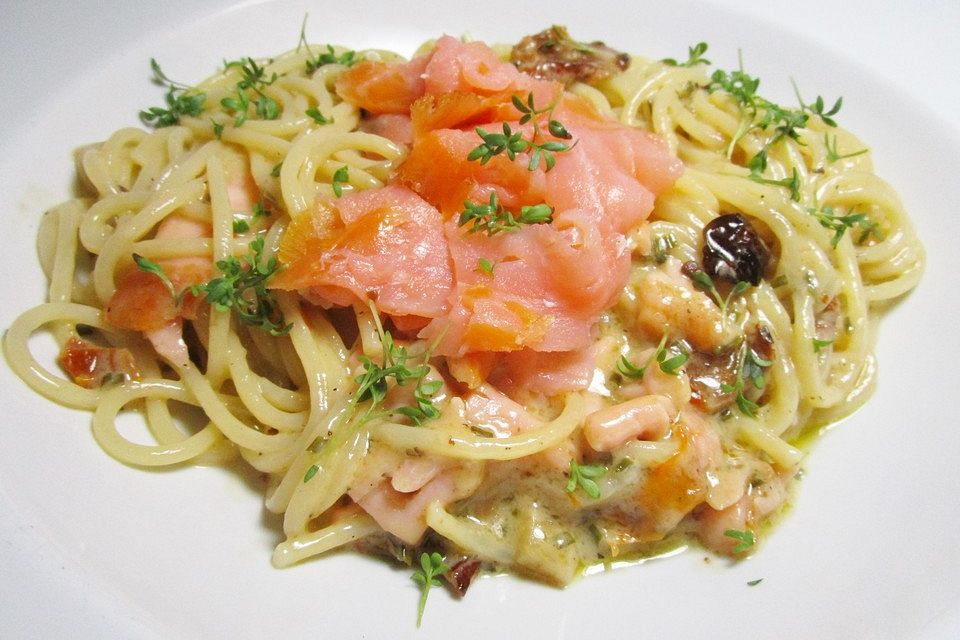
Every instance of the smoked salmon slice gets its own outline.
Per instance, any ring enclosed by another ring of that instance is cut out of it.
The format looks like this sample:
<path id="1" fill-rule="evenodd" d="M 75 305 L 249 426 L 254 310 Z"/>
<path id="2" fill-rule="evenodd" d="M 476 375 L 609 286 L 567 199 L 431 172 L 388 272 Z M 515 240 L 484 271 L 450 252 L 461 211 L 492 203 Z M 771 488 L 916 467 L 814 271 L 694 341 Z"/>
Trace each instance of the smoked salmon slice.
<path id="1" fill-rule="evenodd" d="M 498 354 L 513 379 L 534 381 L 542 391 L 585 386 L 592 371 L 586 349 L 596 341 L 597 318 L 618 298 L 629 274 L 630 254 L 625 235 L 650 215 L 656 197 L 677 180 L 683 167 L 660 139 L 606 117 L 583 98 L 563 93 L 560 84 L 534 79 L 499 59 L 489 47 L 444 36 L 432 51 L 407 63 L 356 65 L 337 82 L 339 95 L 372 113 L 410 119 L 412 145 L 387 186 L 320 203 L 316 210 L 291 222 L 278 254 L 285 269 L 271 286 L 304 291 L 310 298 L 329 305 L 348 305 L 375 296 L 379 309 L 426 340 L 442 337 L 434 353 L 466 361 L 471 354 Z M 548 119 L 560 120 L 572 137 L 562 139 L 571 148 L 555 154 L 556 164 L 548 172 L 543 161 L 531 171 L 528 152 L 494 155 L 482 163 L 467 157 L 482 142 L 476 127 L 492 132 L 508 128 L 537 143 L 559 139 L 549 134 Z M 525 225 L 493 235 L 458 224 L 466 201 L 485 204 L 493 193 L 505 210 L 517 214 L 523 206 L 546 204 L 554 210 L 549 224 Z M 558 354 L 542 360 L 557 375 L 539 378 L 517 362 L 533 353 Z M 513 98 L 536 104 L 536 120 L 524 119 Z"/>
<path id="2" fill-rule="evenodd" d="M 348 194 L 337 200 L 320 202 L 313 213 L 292 220 L 281 242 L 278 259 L 286 267 L 271 283 L 272 288 L 292 290 L 306 289 L 325 302 L 345 306 L 374 297 L 381 311 L 398 316 L 438 317 L 445 312 L 452 281 L 448 253 L 442 231 L 440 213 L 416 194 L 402 186 L 388 186 L 383 188 Z"/>
<path id="3" fill-rule="evenodd" d="M 420 56 L 406 63 L 388 63 L 376 61 L 363 61 L 347 69 L 340 75 L 335 84 L 335 90 L 343 99 L 373 114 L 408 114 L 412 103 L 424 93 L 424 81 L 422 76 L 428 60 L 428 56 Z"/>

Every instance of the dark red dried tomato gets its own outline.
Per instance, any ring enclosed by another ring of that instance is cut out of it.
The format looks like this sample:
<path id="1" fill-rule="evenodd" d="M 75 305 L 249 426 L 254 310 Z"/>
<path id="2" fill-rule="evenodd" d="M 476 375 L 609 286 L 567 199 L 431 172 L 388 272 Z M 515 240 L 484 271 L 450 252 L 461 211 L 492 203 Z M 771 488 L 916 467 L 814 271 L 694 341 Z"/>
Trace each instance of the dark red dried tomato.
<path id="1" fill-rule="evenodd" d="M 568 86 L 575 82 L 595 84 L 626 69 L 629 65 L 630 59 L 628 55 L 608 47 L 604 43 L 599 41 L 584 43 L 573 40 L 569 35 L 565 27 L 556 25 L 539 33 L 525 37 L 511 50 L 511 62 L 521 71 L 541 79 L 560 81 Z"/>
<path id="2" fill-rule="evenodd" d="M 704 243 L 702 251 L 703 270 L 715 280 L 724 280 L 734 283 L 746 281 L 755 286 L 759 284 L 770 259 L 770 252 L 760 237 L 744 216 L 738 213 L 720 215 L 706 225 L 703 231 Z"/>
<path id="3" fill-rule="evenodd" d="M 480 560 L 474 557 L 466 557 L 453 565 L 449 571 L 444 575 L 457 594 L 461 597 L 464 596 L 472 581 L 482 564 Z"/>

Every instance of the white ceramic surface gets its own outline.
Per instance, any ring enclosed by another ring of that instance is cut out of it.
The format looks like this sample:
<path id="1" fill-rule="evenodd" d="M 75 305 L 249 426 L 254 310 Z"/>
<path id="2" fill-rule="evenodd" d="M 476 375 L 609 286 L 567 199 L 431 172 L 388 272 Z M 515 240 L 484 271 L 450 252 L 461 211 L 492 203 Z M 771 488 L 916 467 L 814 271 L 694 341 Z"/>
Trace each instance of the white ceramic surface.
<path id="1" fill-rule="evenodd" d="M 0 365 L 0 637 L 148 638 L 403 637 L 609 638 L 630 637 L 723 638 L 950 638 L 960 636 L 960 546 L 956 542 L 960 434 L 952 405 L 957 390 L 952 365 L 960 353 L 955 322 L 960 308 L 951 276 L 960 236 L 958 84 L 955 79 L 960 2 L 893 3 L 767 2 L 672 3 L 669 7 L 602 0 L 579 4 L 491 2 L 467 6 L 436 0 L 407 4 L 364 1 L 323 5 L 300 2 L 244 3 L 165 0 L 145 5 L 114 0 L 83 7 L 64 2 L 0 4 L 0 60 L 6 61 L 0 103 L 0 208 L 7 222 L 2 260 L 0 328 L 43 297 L 43 280 L 35 261 L 34 238 L 40 213 L 67 195 L 72 173 L 70 150 L 136 122 L 137 109 L 159 102 L 159 91 L 148 83 L 148 58 L 155 55 L 172 77 L 191 81 L 212 73 L 221 58 L 267 55 L 295 45 L 303 12 L 310 11 L 310 41 L 391 48 L 409 54 L 420 41 L 443 32 L 507 42 L 552 22 L 569 25 L 575 35 L 651 56 L 682 56 L 690 43 L 707 39 L 714 63 L 732 69 L 740 48 L 748 70 L 762 78 L 764 92 L 787 102 L 791 74 L 808 95 L 845 96 L 841 122 L 872 144 L 879 172 L 898 188 L 929 251 L 929 270 L 919 289 L 886 319 L 879 343 L 880 384 L 873 402 L 822 439 L 805 466 L 808 472 L 792 514 L 753 559 L 734 565 L 692 553 L 584 579 L 562 592 L 504 576 L 480 580 L 462 603 L 438 590 L 431 595 L 422 631 L 414 631 L 417 591 L 408 574 L 348 553 L 276 572 L 268 560 L 280 532 L 252 485 L 224 470 L 187 468 L 153 474 L 122 466 L 101 453 L 90 434 L 88 415 L 49 406 Z"/>

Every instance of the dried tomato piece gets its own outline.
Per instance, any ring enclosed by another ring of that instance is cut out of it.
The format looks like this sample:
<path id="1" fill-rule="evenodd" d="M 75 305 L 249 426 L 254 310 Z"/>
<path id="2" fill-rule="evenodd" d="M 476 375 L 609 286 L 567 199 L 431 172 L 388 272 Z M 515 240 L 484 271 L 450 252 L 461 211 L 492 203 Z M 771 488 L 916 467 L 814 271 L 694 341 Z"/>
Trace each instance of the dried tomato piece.
<path id="1" fill-rule="evenodd" d="M 129 350 L 124 348 L 104 347 L 72 336 L 64 346 L 59 358 L 60 365 L 78 385 L 87 388 L 98 388 L 106 381 L 118 378 L 123 380 L 140 379 L 140 374 L 133 356 Z"/>
<path id="2" fill-rule="evenodd" d="M 456 562 L 444 576 L 459 596 L 462 598 L 465 594 L 482 563 L 478 558 L 472 557 L 467 557 L 457 562 Z"/>
<path id="3" fill-rule="evenodd" d="M 615 50 L 598 41 L 587 43 L 579 42 L 571 38 L 564 26 L 554 26 L 539 33 L 525 37 L 512 48 L 510 61 L 521 71 L 541 79 L 558 81 L 568 85 L 577 82 L 595 84 L 626 69 L 629 64 L 629 55 Z"/>

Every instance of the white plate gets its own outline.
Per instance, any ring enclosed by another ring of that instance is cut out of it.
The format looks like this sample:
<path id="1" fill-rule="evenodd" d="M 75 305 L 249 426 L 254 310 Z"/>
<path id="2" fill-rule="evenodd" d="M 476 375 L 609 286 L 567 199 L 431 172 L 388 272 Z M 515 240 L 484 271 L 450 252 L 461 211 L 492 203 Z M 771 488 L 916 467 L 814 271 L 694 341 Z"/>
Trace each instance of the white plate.
<path id="1" fill-rule="evenodd" d="M 929 269 L 919 289 L 889 315 L 880 339 L 881 382 L 873 402 L 824 438 L 811 456 L 794 512 L 753 559 L 734 565 L 696 552 L 584 579 L 563 592 L 507 577 L 484 578 L 458 603 L 438 589 L 431 596 L 421 632 L 414 631 L 417 591 L 408 574 L 348 553 L 281 571 L 271 569 L 268 556 L 280 532 L 254 485 L 222 470 L 190 468 L 151 473 L 121 466 L 100 451 L 90 435 L 89 416 L 49 405 L 1 367 L 0 484 L 0 636 L 157 637 L 483 637 L 568 638 L 605 637 L 761 638 L 956 637 L 960 630 L 960 511 L 955 507 L 960 438 L 951 403 L 957 391 L 951 367 L 960 353 L 955 323 L 960 306 L 948 266 L 960 234 L 957 86 L 952 76 L 958 55 L 951 27 L 960 24 L 957 2 L 929 3 L 922 12 L 905 3 L 838 7 L 822 0 L 809 7 L 779 0 L 742 13 L 725 5 L 752 7 L 740 0 L 717 6 L 670 2 L 669 9 L 607 0 L 565 6 L 497 1 L 468 7 L 442 0 L 383 6 L 370 1 L 311 5 L 310 40 L 411 51 L 421 41 L 444 31 L 505 42 L 554 22 L 569 25 L 576 37 L 604 39 L 613 46 L 651 56 L 683 56 L 687 45 L 702 39 L 711 42 L 710 59 L 730 69 L 742 47 L 748 70 L 763 78 L 764 93 L 789 102 L 788 74 L 808 93 L 845 97 L 841 122 L 872 144 L 880 173 L 898 187 L 929 251 Z M 6 67 L 0 126 L 0 204 L 8 229 L 2 255 L 0 328 L 44 296 L 33 244 L 39 213 L 68 194 L 72 149 L 136 122 L 137 109 L 159 102 L 160 92 L 149 84 L 147 60 L 156 55 L 170 76 L 192 82 L 212 73 L 222 58 L 275 53 L 296 44 L 304 3 L 249 3 L 227 11 L 227 0 L 205 5 L 179 0 L 142 5 L 115 0 L 90 8 L 50 2 L 42 13 L 28 5 L 2 8 L 0 53 Z M 913 57 L 925 54 L 926 75 L 912 79 Z"/>

